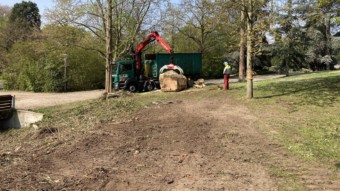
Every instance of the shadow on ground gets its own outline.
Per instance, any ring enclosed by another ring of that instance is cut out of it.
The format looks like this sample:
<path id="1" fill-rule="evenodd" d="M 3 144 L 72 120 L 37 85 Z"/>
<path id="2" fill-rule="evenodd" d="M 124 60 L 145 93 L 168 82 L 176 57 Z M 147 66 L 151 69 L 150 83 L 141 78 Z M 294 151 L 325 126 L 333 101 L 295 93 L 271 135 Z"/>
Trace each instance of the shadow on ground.
<path id="1" fill-rule="evenodd" d="M 291 96 L 296 96 L 300 98 L 295 100 L 294 99 L 294 104 L 301 105 L 316 105 L 321 107 L 326 105 L 329 106 L 339 101 L 340 87 L 340 76 L 330 76 L 332 77 L 327 77 L 308 79 L 296 81 L 285 81 L 275 82 L 268 84 L 264 86 L 259 86 L 258 89 L 262 92 L 264 92 L 262 96 L 257 97 L 257 99 L 264 99 L 276 97 L 286 96 L 290 95 Z"/>

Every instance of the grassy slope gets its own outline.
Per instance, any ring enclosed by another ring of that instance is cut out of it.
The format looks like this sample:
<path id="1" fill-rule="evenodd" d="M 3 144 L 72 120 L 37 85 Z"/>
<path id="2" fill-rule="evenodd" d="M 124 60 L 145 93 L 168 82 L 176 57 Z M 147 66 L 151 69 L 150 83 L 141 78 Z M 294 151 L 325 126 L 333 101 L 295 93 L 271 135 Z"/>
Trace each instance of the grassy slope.
<path id="1" fill-rule="evenodd" d="M 239 99 L 248 104 L 252 110 L 259 118 L 265 131 L 269 132 L 276 138 L 281 139 L 288 149 L 305 159 L 314 160 L 314 159 L 329 163 L 339 169 L 340 153 L 340 75 L 340 71 L 330 72 L 315 73 L 259 82 L 254 82 L 254 91 L 255 99 L 248 101 L 244 99 L 245 88 L 245 84 L 238 84 L 234 85 L 235 92 L 233 92 L 235 99 Z"/>
<path id="2" fill-rule="evenodd" d="M 264 81 L 254 82 L 254 93 L 255 97 L 252 101 L 245 100 L 245 83 L 232 84 L 232 90 L 229 91 L 233 98 L 243 101 L 257 115 L 264 130 L 280 140 L 286 145 L 289 150 L 306 159 L 315 159 L 334 164 L 339 168 L 340 153 L 340 72 L 322 72 Z M 117 99 L 113 99 L 108 102 L 98 101 L 85 102 L 81 104 L 76 104 L 69 106 L 61 106 L 47 109 L 43 111 L 47 117 L 42 126 L 56 126 L 60 128 L 71 126 L 83 129 L 87 129 L 99 123 L 105 123 L 115 121 L 120 116 L 126 116 L 130 113 L 154 101 L 173 99 L 177 97 L 179 93 L 146 93 Z M 222 93 L 222 91 L 204 91 L 199 93 L 191 92 L 182 92 L 179 96 L 190 96 L 196 99 L 204 99 L 212 93 Z"/>
<path id="3" fill-rule="evenodd" d="M 291 151 L 304 158 L 313 160 L 316 159 L 335 166 L 339 169 L 340 152 L 340 72 L 324 72 L 320 73 L 310 74 L 272 80 L 263 81 L 254 83 L 254 92 L 255 98 L 249 102 L 245 97 L 245 84 L 241 83 L 231 84 L 231 91 L 227 92 L 236 100 L 241 101 L 248 106 L 259 119 L 259 124 L 269 135 L 281 140 Z M 187 91 L 179 93 L 159 93 L 155 92 L 151 93 L 137 94 L 107 101 L 96 100 L 77 103 L 48 108 L 38 110 L 45 114 L 44 121 L 38 124 L 40 128 L 47 129 L 51 129 L 51 133 L 58 132 L 58 136 L 66 140 L 71 140 L 76 138 L 76 132 L 82 134 L 99 124 L 114 123 L 119 122 L 121 116 L 130 121 L 129 114 L 155 101 L 162 101 L 173 100 L 180 96 L 188 96 L 198 100 L 205 99 L 213 94 L 226 93 L 223 91 L 211 91 L 209 87 L 202 91 Z M 29 129 L 21 131 L 12 130 L 1 133 L 0 140 L 3 143 L 14 144 L 10 146 L 15 149 L 19 139 L 30 143 L 34 139 L 36 132 Z M 44 143 L 35 143 L 37 147 L 47 145 L 54 140 L 48 140 Z"/>

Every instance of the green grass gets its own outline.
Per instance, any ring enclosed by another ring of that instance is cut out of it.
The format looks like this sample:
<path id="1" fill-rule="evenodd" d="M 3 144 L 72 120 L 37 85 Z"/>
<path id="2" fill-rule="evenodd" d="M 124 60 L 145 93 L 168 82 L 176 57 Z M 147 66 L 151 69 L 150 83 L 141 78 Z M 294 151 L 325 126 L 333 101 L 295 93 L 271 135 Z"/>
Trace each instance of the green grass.
<path id="1" fill-rule="evenodd" d="M 67 142 L 71 143 L 78 139 L 82 139 L 82 135 L 91 132 L 95 132 L 96 128 L 112 123 L 121 123 L 132 119 L 130 115 L 155 101 L 166 101 L 175 97 L 177 94 L 167 94 L 160 92 L 152 94 L 146 93 L 127 95 L 126 94 L 119 98 L 112 98 L 108 100 L 99 100 L 101 99 L 78 102 L 70 104 L 61 105 L 34 110 L 34 111 L 44 113 L 44 118 L 42 122 L 37 123 L 38 129 L 31 128 L 2 130 L 1 133 L 0 139 L 4 147 L 0 149 L 0 153 L 9 150 L 13 150 L 16 148 L 20 148 L 27 144 L 32 148 L 38 149 L 50 147 L 52 145 L 59 144 L 62 142 Z M 41 140 L 39 137 L 45 138 Z"/>
<path id="2" fill-rule="evenodd" d="M 155 101 L 164 100 L 174 95 L 170 94 L 158 93 L 152 94 L 144 93 L 142 94 L 137 94 L 125 95 L 119 98 L 112 98 L 106 101 L 104 100 L 96 100 L 86 101 L 63 105 L 51 107 L 40 109 L 34 110 L 38 112 L 44 113 L 44 120 L 38 125 L 40 126 L 62 128 L 75 128 L 88 129 L 93 127 L 98 124 L 109 123 L 107 122 L 129 120 L 129 115 L 139 109 L 141 109 L 146 105 L 150 104 Z"/>
<path id="3" fill-rule="evenodd" d="M 279 185 L 278 190 L 297 191 L 303 190 L 303 186 L 299 183 L 295 175 L 287 171 L 275 166 L 271 166 L 269 169 L 271 176 L 274 176 L 282 180 L 282 181 Z"/>
<path id="4" fill-rule="evenodd" d="M 307 160 L 316 160 L 325 161 L 335 167 L 335 169 L 339 169 L 340 155 L 340 72 L 321 72 L 271 80 L 254 82 L 254 98 L 250 101 L 246 99 L 245 83 L 235 83 L 231 84 L 231 90 L 227 93 L 233 99 L 248 106 L 254 114 L 258 117 L 259 121 L 257 125 L 262 128 L 265 132 L 271 132 L 274 137 L 285 144 L 290 151 Z M 86 132 L 90 129 L 100 125 L 129 119 L 130 114 L 141 109 L 145 106 L 157 101 L 163 101 L 174 100 L 185 97 L 199 101 L 211 98 L 216 94 L 224 94 L 224 91 L 211 91 L 217 86 L 209 86 L 203 91 L 193 89 L 177 93 L 167 93 L 157 92 L 126 95 L 119 98 L 114 98 L 107 101 L 99 100 L 87 101 L 35 110 L 44 113 L 44 120 L 37 125 L 41 128 L 47 128 L 58 129 L 59 136 L 64 137 L 68 137 L 74 131 Z M 7 132 L 7 137 L 20 137 L 24 139 L 36 133 L 31 131 L 21 131 L 11 130 Z"/>
<path id="5" fill-rule="evenodd" d="M 340 79 L 340 71 L 334 72 L 322 72 L 264 81 L 254 82 L 254 99 L 250 101 L 246 100 L 245 92 L 245 84 L 243 83 L 233 85 L 235 99 L 239 99 L 248 104 L 251 109 L 259 118 L 262 124 L 269 124 L 270 129 L 277 132 L 276 137 L 283 141 L 286 146 L 294 153 L 306 159 L 328 161 L 336 165 L 340 160 Z"/>
<path id="6" fill-rule="evenodd" d="M 254 82 L 254 98 L 250 101 L 246 99 L 245 83 L 239 83 L 231 84 L 231 91 L 228 92 L 233 98 L 247 104 L 252 111 L 259 119 L 259 126 L 263 126 L 264 130 L 268 132 L 276 132 L 275 137 L 285 144 L 288 149 L 299 156 L 309 160 L 315 160 L 330 161 L 336 166 L 340 160 L 340 116 L 340 76 L 340 72 L 321 72 L 271 80 Z M 98 100 L 88 101 L 36 110 L 45 114 L 44 121 L 39 124 L 40 127 L 47 127 L 65 129 L 79 129 L 85 131 L 99 124 L 104 124 L 119 120 L 123 120 L 122 115 L 126 118 L 132 113 L 155 101 L 164 101 L 177 99 L 177 97 L 190 96 L 198 101 L 206 99 L 223 91 L 200 91 L 197 93 L 190 90 L 177 93 L 167 93 L 157 92 L 128 95 L 106 101 Z M 205 89 L 213 88 L 212 86 Z"/>

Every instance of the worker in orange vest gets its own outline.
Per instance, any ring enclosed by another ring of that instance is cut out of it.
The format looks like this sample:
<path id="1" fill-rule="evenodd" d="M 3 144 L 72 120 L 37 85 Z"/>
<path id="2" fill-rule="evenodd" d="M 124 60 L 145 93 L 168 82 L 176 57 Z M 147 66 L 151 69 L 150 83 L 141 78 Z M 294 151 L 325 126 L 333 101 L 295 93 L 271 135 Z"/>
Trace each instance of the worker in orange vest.
<path id="1" fill-rule="evenodd" d="M 231 71 L 231 67 L 226 60 L 224 63 L 224 67 L 225 66 L 223 71 L 224 77 L 224 90 L 229 90 L 229 79 Z"/>

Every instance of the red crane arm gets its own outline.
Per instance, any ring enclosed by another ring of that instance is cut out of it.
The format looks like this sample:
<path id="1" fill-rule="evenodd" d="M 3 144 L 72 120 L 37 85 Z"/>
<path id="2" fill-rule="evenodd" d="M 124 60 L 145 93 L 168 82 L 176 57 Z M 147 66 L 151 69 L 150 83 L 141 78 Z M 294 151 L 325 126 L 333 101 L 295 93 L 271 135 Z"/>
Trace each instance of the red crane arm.
<path id="1" fill-rule="evenodd" d="M 173 52 L 172 51 L 172 48 L 159 36 L 158 32 L 154 31 L 152 31 L 150 35 L 142 42 L 137 46 L 136 53 L 138 53 L 142 51 L 149 43 L 154 41 L 155 40 L 160 44 L 162 45 L 165 50 L 169 53 Z"/>
<path id="2" fill-rule="evenodd" d="M 156 40 L 159 44 L 163 46 L 163 47 L 168 53 L 172 54 L 173 52 L 172 48 L 159 36 L 158 32 L 154 31 L 152 31 L 150 35 L 142 42 L 137 46 L 135 54 L 135 63 L 136 63 L 135 67 L 137 75 L 138 76 L 140 75 L 141 67 L 141 52 L 149 43 L 154 41 Z M 173 62 L 173 56 L 171 56 L 171 62 Z"/>

